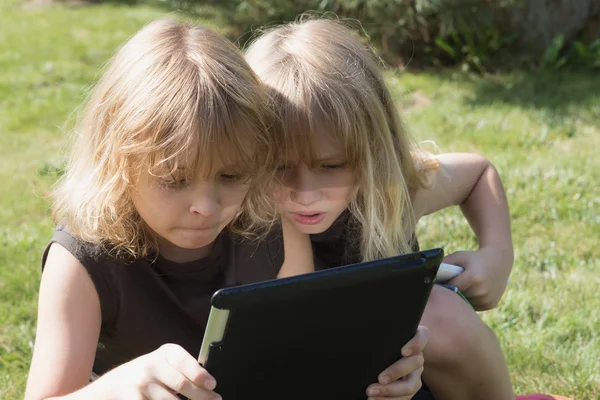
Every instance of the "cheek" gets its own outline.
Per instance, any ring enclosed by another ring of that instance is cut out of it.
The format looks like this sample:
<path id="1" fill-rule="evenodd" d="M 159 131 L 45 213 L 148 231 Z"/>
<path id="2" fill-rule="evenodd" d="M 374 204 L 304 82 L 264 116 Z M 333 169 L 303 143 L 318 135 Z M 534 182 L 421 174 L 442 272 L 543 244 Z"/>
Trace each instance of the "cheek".
<path id="1" fill-rule="evenodd" d="M 281 184 L 276 184 L 274 189 L 273 196 L 275 202 L 279 205 L 284 202 L 285 202 L 287 198 L 289 198 L 288 194 L 288 190 Z"/>
<path id="2" fill-rule="evenodd" d="M 351 200 L 354 189 L 352 186 L 341 187 L 333 188 L 329 189 L 327 197 L 329 200 L 333 201 L 343 207 L 347 207 Z"/>
<path id="3" fill-rule="evenodd" d="M 173 198 L 177 196 L 168 196 L 167 194 L 150 192 L 146 193 L 142 192 L 133 197 L 134 201 L 134 205 L 138 213 L 141 217 L 152 229 L 157 230 L 171 223 L 182 211 L 183 203 L 181 199 Z"/>
<path id="4" fill-rule="evenodd" d="M 222 187 L 220 194 L 220 201 L 221 207 L 225 212 L 225 210 L 229 211 L 234 214 L 240 207 L 248 192 L 249 186 L 247 185 L 238 185 L 240 186 L 228 187 Z"/>
<path id="5" fill-rule="evenodd" d="M 146 191 L 142 189 L 132 189 L 130 196 L 132 200 L 134 207 L 137 212 L 142 218 L 142 219 L 147 220 L 149 215 L 152 213 L 152 202 L 148 200 Z"/>
<path id="6" fill-rule="evenodd" d="M 344 171 L 330 177 L 327 187 L 330 195 L 328 197 L 333 200 L 341 202 L 349 203 L 355 195 L 357 188 L 356 184 L 357 180 L 354 173 L 350 171 Z"/>

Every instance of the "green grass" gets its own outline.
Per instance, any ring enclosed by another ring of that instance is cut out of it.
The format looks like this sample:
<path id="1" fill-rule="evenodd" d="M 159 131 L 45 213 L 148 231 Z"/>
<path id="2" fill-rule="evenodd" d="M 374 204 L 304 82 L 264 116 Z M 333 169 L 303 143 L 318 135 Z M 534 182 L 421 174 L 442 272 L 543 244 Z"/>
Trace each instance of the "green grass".
<path id="1" fill-rule="evenodd" d="M 543 392 L 573 396 L 578 399 L 600 399 L 600 300 L 596 294 L 600 281 L 600 251 L 598 247 L 600 236 L 600 158 L 598 154 L 600 147 L 600 80 L 595 76 L 564 73 L 560 75 L 517 74 L 483 78 L 452 73 L 415 75 L 406 73 L 388 77 L 405 109 L 405 118 L 412 133 L 420 140 L 432 140 L 444 151 L 474 151 L 485 155 L 493 161 L 502 176 L 510 202 L 516 260 L 510 284 L 499 308 L 483 314 L 485 320 L 494 329 L 505 351 L 517 393 Z M 421 245 L 431 247 L 444 245 L 447 252 L 476 248 L 475 240 L 458 209 L 450 209 L 424 220 L 419 227 Z"/>
<path id="2" fill-rule="evenodd" d="M 389 75 L 389 81 L 403 106 L 415 105 L 404 113 L 410 130 L 421 140 L 432 140 L 444 151 L 477 151 L 491 158 L 501 173 L 510 199 L 517 260 L 507 293 L 498 309 L 483 314 L 486 321 L 494 328 L 505 350 L 517 393 L 548 392 L 574 396 L 578 399 L 600 398 L 600 298 L 594 294 L 600 283 L 600 214 L 600 157 L 596 154 L 600 148 L 600 81 L 597 77 L 566 72 L 560 75 L 520 74 L 481 78 L 450 72 L 439 74 L 430 73 Z M 170 11 L 162 6 L 115 3 L 74 8 L 59 6 L 24 6 L 20 1 L 0 1 L 0 399 L 22 398 L 34 337 L 41 253 L 53 230 L 47 193 L 64 159 L 65 134 L 86 91 L 116 47 L 147 22 Z M 424 221 L 419 227 L 422 246 L 444 246 L 449 251 L 475 247 L 474 239 L 457 210 L 448 210 Z M 213 17 L 205 24 L 218 26 L 218 14 L 208 8 L 203 15 Z"/>

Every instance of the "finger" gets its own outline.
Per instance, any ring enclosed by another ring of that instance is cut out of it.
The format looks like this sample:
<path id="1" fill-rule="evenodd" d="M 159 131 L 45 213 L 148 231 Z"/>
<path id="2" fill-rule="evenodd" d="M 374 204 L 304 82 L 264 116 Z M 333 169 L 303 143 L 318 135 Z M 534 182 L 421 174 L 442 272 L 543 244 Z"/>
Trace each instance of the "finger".
<path id="1" fill-rule="evenodd" d="M 469 301 L 473 308 L 477 311 L 485 311 L 490 309 L 493 308 L 489 303 L 487 299 L 483 297 L 480 298 L 476 297 L 471 298 L 473 299 L 469 298 Z"/>
<path id="2" fill-rule="evenodd" d="M 169 364 L 163 362 L 155 365 L 153 372 L 155 379 L 173 392 L 184 395 L 191 400 L 200 400 L 217 399 L 220 397 L 211 390 L 200 387 L 196 385 L 189 380 L 179 371 Z"/>
<path id="3" fill-rule="evenodd" d="M 465 288 L 459 288 L 462 294 L 471 301 L 475 299 L 478 301 L 489 295 L 488 285 L 484 284 L 485 278 L 477 271 L 473 271 L 471 270 L 462 274 L 467 274 L 465 278 L 469 281 L 465 286 Z"/>
<path id="4" fill-rule="evenodd" d="M 377 384 L 370 386 L 367 390 L 367 394 L 370 399 L 384 400 L 382 399 L 390 400 L 388 399 L 401 400 L 409 400 L 417 393 L 422 386 L 421 376 L 422 374 L 423 368 L 421 367 L 404 378 L 404 379 L 395 381 L 386 385 L 377 385 Z"/>
<path id="5" fill-rule="evenodd" d="M 181 347 L 174 344 L 167 344 L 160 347 L 167 362 L 183 375 L 196 386 L 209 390 L 214 390 L 216 386 L 216 381 L 197 361 L 197 360 Z"/>
<path id="6" fill-rule="evenodd" d="M 468 295 L 469 298 L 476 299 L 478 303 L 484 304 L 490 302 L 491 298 L 491 295 L 489 291 L 489 285 L 483 284 L 476 284 L 470 288 Z"/>
<path id="7" fill-rule="evenodd" d="M 467 267 L 469 255 L 473 252 L 467 251 L 459 251 L 452 253 L 444 257 L 443 262 L 446 263 L 456 265 L 462 267 L 466 269 L 465 267 L 466 265 Z"/>
<path id="8" fill-rule="evenodd" d="M 401 378 L 408 375 L 422 367 L 424 363 L 424 359 L 423 354 L 420 352 L 408 357 L 403 358 L 393 364 L 385 370 L 379 375 L 378 380 L 379 384 L 385 385 Z"/>
<path id="9" fill-rule="evenodd" d="M 423 351 L 428 341 L 429 335 L 429 331 L 426 326 L 420 325 L 417 330 L 416 334 L 402 348 L 401 353 L 403 357 L 407 357 L 412 355 Z"/>
<path id="10" fill-rule="evenodd" d="M 473 272 L 469 270 L 465 269 L 465 271 L 445 283 L 446 285 L 455 286 L 464 294 L 470 290 L 474 286 Z"/>
<path id="11" fill-rule="evenodd" d="M 159 383 L 150 383 L 145 386 L 144 393 L 145 399 L 150 400 L 179 400 L 173 393 Z"/>
<path id="12" fill-rule="evenodd" d="M 469 268 L 469 257 L 472 252 L 464 251 L 458 251 L 446 256 L 443 260 L 443 262 L 450 264 L 456 265 L 465 268 L 463 272 L 445 283 L 449 285 L 455 286 L 462 291 L 468 290 L 472 284 L 471 280 L 472 276 L 471 272 Z"/>

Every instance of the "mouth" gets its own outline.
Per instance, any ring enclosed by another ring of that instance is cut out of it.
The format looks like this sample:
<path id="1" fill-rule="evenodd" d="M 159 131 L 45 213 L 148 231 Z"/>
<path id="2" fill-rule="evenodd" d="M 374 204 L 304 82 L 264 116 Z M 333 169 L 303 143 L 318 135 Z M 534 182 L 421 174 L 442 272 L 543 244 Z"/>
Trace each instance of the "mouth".
<path id="1" fill-rule="evenodd" d="M 208 226 L 204 227 L 200 227 L 188 228 L 185 230 L 194 231 L 207 231 L 215 229 L 215 226 Z"/>
<path id="2" fill-rule="evenodd" d="M 295 221 L 305 225 L 315 225 L 321 222 L 325 217 L 327 213 L 321 212 L 292 212 L 291 214 Z"/>

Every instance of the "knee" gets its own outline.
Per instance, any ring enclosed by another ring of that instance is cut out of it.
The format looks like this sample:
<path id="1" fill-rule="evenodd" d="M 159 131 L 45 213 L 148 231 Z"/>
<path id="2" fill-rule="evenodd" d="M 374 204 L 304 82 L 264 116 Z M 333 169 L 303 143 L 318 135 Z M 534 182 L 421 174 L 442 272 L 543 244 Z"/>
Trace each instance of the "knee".
<path id="1" fill-rule="evenodd" d="M 477 356 L 477 352 L 481 351 L 480 346 L 492 332 L 473 309 L 457 294 L 445 288 L 436 285 L 433 289 L 429 300 L 426 306 L 421 323 L 429 328 L 430 336 L 425 352 L 426 364 L 454 364 L 459 363 L 463 360 L 467 361 Z"/>

